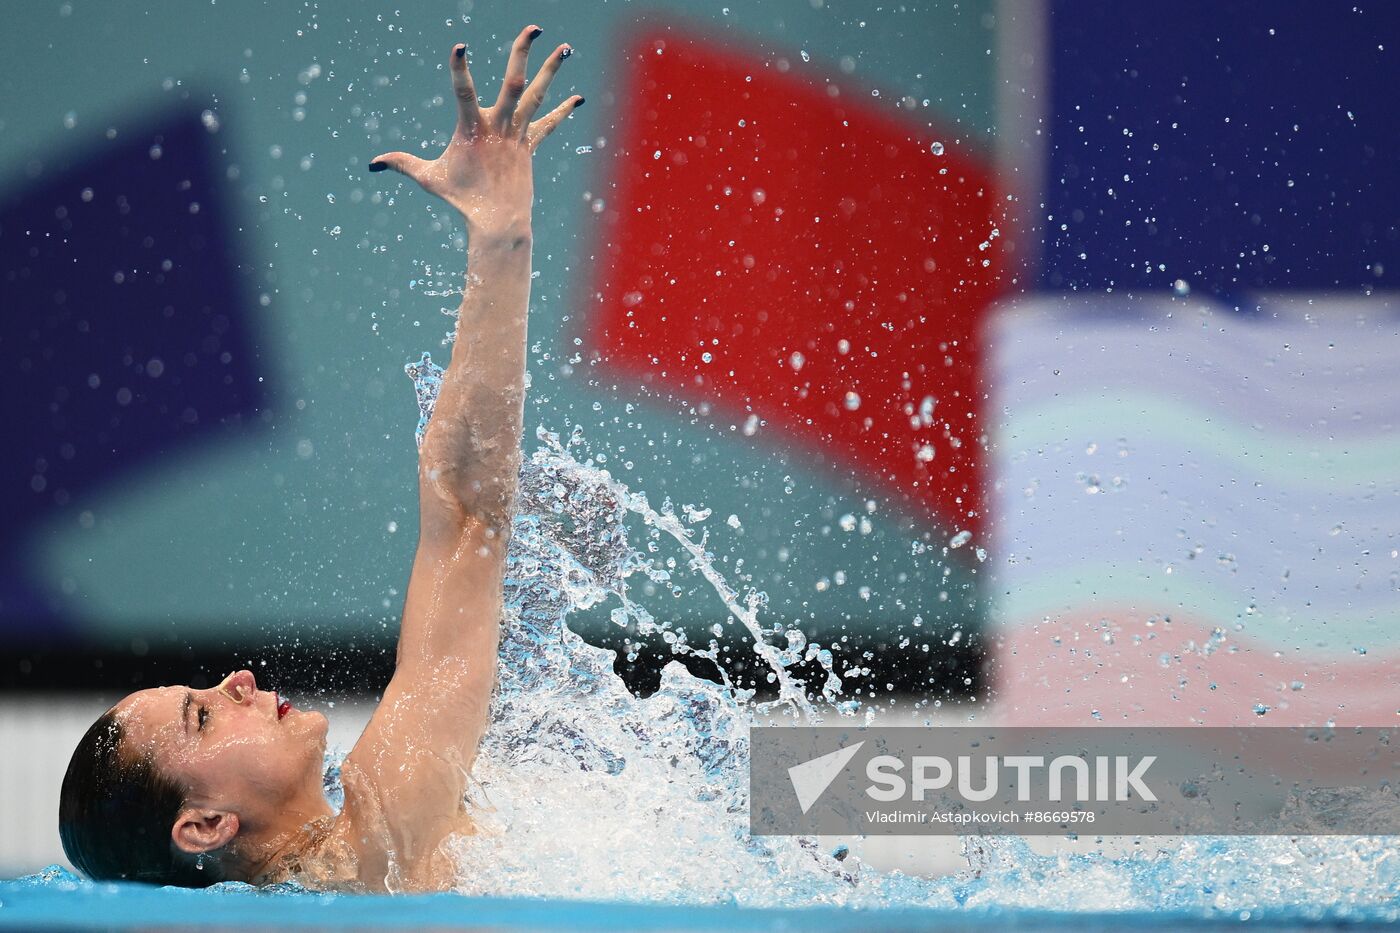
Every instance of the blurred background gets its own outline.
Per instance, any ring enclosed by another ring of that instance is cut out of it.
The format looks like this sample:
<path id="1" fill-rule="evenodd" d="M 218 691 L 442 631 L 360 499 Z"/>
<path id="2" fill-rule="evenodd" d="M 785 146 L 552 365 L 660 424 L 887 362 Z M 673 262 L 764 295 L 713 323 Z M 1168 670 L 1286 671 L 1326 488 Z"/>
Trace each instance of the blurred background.
<path id="1" fill-rule="evenodd" d="M 1390 724 L 1400 712 L 1400 310 L 1388 277 L 1400 269 L 1400 117 L 1393 102 L 1400 11 L 1384 6 L 1185 2 L 1171 13 L 1098 2 L 682 2 L 284 4 L 39 2 L 11 10 L 0 73 L 0 511 L 0 874 L 62 861 L 55 828 L 58 783 L 77 735 L 128 690 L 177 681 L 205 687 L 242 665 L 300 702 L 333 704 L 334 738 L 349 745 L 388 675 L 416 534 L 416 402 L 404 366 L 427 352 L 444 365 L 465 261 L 463 231 L 451 212 L 399 177 L 366 174 L 368 159 L 391 148 L 436 155 L 454 125 L 446 53 L 466 40 L 477 85 L 492 99 L 510 40 L 530 21 L 545 27 L 530 73 L 558 41 L 574 46 L 549 95 L 589 100 L 538 152 L 526 452 L 542 427 L 690 523 L 734 585 L 765 592 L 764 623 L 832 647 L 861 698 L 1027 723 Z M 636 600 L 703 643 L 728 613 L 677 549 L 674 588 L 640 587 Z M 608 604 L 574 618 L 576 631 L 619 652 L 618 670 L 639 693 L 652 690 L 669 646 L 611 621 Z"/>

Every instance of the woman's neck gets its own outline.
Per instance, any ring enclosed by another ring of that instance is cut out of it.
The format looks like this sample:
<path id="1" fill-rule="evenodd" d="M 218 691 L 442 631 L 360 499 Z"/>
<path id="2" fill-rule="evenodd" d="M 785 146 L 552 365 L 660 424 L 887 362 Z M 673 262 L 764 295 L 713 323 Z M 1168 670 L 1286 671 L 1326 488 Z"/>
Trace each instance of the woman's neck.
<path id="1" fill-rule="evenodd" d="M 238 860 L 244 868 L 238 874 L 250 883 L 258 885 L 287 880 L 298 873 L 298 866 L 317 850 L 328 835 L 335 819 L 335 812 L 319 792 L 315 799 L 294 807 L 285 807 L 279 810 L 278 826 L 247 840 L 244 846 L 240 847 Z"/>

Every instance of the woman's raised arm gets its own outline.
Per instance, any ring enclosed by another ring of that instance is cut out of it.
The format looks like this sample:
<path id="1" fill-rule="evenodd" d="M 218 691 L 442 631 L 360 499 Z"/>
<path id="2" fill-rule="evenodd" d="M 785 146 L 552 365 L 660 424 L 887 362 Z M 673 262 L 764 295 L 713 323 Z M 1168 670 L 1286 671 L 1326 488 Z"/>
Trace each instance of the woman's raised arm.
<path id="1" fill-rule="evenodd" d="M 461 805 L 467 775 L 485 726 L 495 676 L 505 563 L 520 464 L 531 260 L 532 155 L 537 145 L 584 99 L 575 95 L 536 121 L 549 82 L 572 49 L 559 45 L 527 86 L 526 65 L 529 48 L 542 30 L 532 25 L 516 37 L 497 102 L 484 108 L 478 98 L 461 44 L 453 48 L 448 60 L 457 103 L 457 126 L 445 151 L 432 161 L 395 151 L 374 158 L 370 170 L 394 169 L 461 211 L 468 233 L 467 274 L 451 358 L 419 454 L 420 537 L 402 619 L 396 671 L 380 705 L 342 770 L 347 802 L 342 816 L 362 862 L 357 873 L 362 880 L 380 878 L 393 865 L 404 888 L 435 888 L 449 869 L 436 850 L 444 837 L 465 827 Z M 390 851 L 380 853 L 374 839 L 382 839 Z"/>
<path id="2" fill-rule="evenodd" d="M 533 25 L 516 37 L 497 102 L 483 110 L 469 72 L 463 44 L 454 47 L 448 59 L 459 114 L 452 138 L 442 155 L 430 162 L 399 151 L 374 158 L 370 169 L 392 168 L 406 175 L 462 212 L 468 235 L 467 272 L 452 354 L 420 452 L 420 548 L 454 553 L 465 534 L 476 539 L 470 555 L 491 566 L 503 567 L 520 462 L 531 260 L 532 154 L 537 145 L 584 99 L 576 95 L 535 122 L 550 81 L 572 49 L 564 44 L 556 48 L 528 86 L 525 79 L 528 51 L 541 30 Z M 437 625 L 435 616 L 405 614 L 400 637 L 400 664 L 441 657 L 462 633 L 460 624 Z"/>

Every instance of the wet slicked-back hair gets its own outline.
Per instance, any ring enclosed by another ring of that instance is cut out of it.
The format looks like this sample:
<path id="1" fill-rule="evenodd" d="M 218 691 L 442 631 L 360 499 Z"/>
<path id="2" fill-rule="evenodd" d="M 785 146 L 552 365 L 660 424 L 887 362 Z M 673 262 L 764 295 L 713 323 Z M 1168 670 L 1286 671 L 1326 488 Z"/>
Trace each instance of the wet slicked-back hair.
<path id="1" fill-rule="evenodd" d="M 170 832 L 186 798 L 178 784 L 158 772 L 145 756 L 128 754 L 123 748 L 124 728 L 110 710 L 94 723 L 80 741 L 70 761 L 61 789 L 59 812 L 59 832 L 66 855 L 75 866 L 94 880 L 122 880 L 188 887 L 204 887 L 221 880 L 216 861 L 207 860 L 201 870 L 193 858 L 175 848 Z"/>

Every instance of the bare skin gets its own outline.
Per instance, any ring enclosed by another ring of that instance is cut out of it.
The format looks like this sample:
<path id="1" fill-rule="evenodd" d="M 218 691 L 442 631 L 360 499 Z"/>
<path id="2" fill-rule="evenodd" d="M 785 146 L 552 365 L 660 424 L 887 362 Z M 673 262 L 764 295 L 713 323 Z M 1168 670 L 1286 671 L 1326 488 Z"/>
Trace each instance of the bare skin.
<path id="1" fill-rule="evenodd" d="M 396 670 L 375 713 L 341 769 L 346 805 L 335 815 L 321 791 L 326 722 L 322 714 L 280 707 L 276 693 L 259 689 L 251 671 L 237 671 L 216 688 L 165 687 L 133 693 L 114 708 L 127 730 L 128 752 L 152 755 L 158 769 L 187 787 L 186 803 L 170 831 L 177 849 L 215 863 L 222 877 L 265 883 L 293 877 L 311 885 L 369 891 L 430 891 L 452 887 L 457 869 L 442 844 L 474 829 L 462 798 L 487 720 L 496 671 L 505 564 L 520 465 L 532 238 L 532 152 L 584 99 L 575 95 L 536 120 L 550 81 L 572 49 L 560 44 L 527 85 L 527 54 L 540 29 L 523 29 L 513 45 L 496 103 L 483 108 L 470 75 L 463 45 L 453 47 L 448 62 L 457 104 L 457 125 L 447 148 L 432 161 L 395 151 L 376 156 L 369 167 L 399 171 L 460 211 L 468 230 L 468 278 L 458 316 L 456 341 L 419 457 L 420 536 L 401 623 Z"/>

